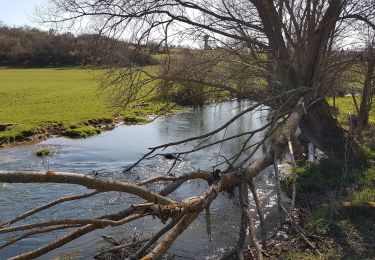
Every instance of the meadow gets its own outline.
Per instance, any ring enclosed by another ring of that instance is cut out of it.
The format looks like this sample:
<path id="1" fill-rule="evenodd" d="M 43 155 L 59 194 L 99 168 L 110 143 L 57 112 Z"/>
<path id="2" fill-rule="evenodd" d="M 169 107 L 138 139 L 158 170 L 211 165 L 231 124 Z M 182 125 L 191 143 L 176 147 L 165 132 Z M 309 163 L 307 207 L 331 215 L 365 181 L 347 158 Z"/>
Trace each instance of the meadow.
<path id="1" fill-rule="evenodd" d="M 98 77 L 106 71 L 102 69 L 85 69 L 77 67 L 70 68 L 34 68 L 30 69 L 20 68 L 0 68 L 0 124 L 15 124 L 7 130 L 0 131 L 0 145 L 21 140 L 45 129 L 56 126 L 64 131 L 65 135 L 73 137 L 84 137 L 101 132 L 86 123 L 90 120 L 100 120 L 111 121 L 118 115 L 109 105 L 104 95 L 99 92 L 99 84 Z M 140 106 L 127 109 L 120 114 L 132 122 L 147 122 L 146 115 L 158 113 L 165 104 L 157 102 L 146 102 L 147 106 Z M 349 113 L 355 113 L 355 108 L 351 97 L 340 97 L 335 99 L 340 112 L 336 115 L 340 122 L 346 124 Z M 370 112 L 370 123 L 375 124 L 375 109 Z M 328 101 L 332 104 L 332 99 Z M 155 100 L 155 96 L 151 97 Z"/>
<path id="2" fill-rule="evenodd" d="M 15 125 L 9 129 L 0 132 L 0 144 L 11 142 L 51 126 L 56 125 L 75 133 L 76 135 L 80 128 L 89 135 L 98 132 L 82 124 L 90 120 L 94 120 L 103 119 L 112 120 L 116 115 L 115 111 L 109 107 L 106 98 L 99 93 L 99 88 L 98 77 L 105 70 L 97 69 L 65 68 L 40 68 L 26 69 L 2 68 L 0 72 L 0 124 L 10 123 Z M 133 121 L 145 121 L 144 115 L 153 113 L 161 108 L 162 104 L 152 104 L 146 107 L 126 110 L 122 115 L 130 118 L 137 119 Z"/>

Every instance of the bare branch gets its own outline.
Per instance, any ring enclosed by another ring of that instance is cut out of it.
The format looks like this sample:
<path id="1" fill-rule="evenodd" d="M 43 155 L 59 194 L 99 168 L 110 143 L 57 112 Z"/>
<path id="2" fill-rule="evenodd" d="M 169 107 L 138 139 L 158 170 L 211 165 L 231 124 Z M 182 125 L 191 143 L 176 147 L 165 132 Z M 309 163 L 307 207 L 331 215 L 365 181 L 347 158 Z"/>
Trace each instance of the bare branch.
<path id="1" fill-rule="evenodd" d="M 32 215 L 51 207 L 64 202 L 70 201 L 77 200 L 89 197 L 97 194 L 101 192 L 95 191 L 93 192 L 80 195 L 63 197 L 43 205 L 39 207 L 33 209 L 20 215 L 15 218 L 4 223 L 0 225 L 0 227 L 2 227 L 10 225 Z"/>
<path id="2" fill-rule="evenodd" d="M 92 177 L 84 174 L 61 172 L 54 172 L 50 170 L 45 173 L 35 172 L 22 172 L 16 171 L 14 172 L 0 171 L 0 182 L 11 183 L 65 183 L 81 185 L 91 189 L 95 189 L 101 192 L 108 191 L 118 191 L 136 195 L 150 202 L 156 202 L 164 205 L 174 203 L 174 201 L 170 199 L 145 189 L 135 184 L 128 183 L 114 180 L 104 180 Z"/>

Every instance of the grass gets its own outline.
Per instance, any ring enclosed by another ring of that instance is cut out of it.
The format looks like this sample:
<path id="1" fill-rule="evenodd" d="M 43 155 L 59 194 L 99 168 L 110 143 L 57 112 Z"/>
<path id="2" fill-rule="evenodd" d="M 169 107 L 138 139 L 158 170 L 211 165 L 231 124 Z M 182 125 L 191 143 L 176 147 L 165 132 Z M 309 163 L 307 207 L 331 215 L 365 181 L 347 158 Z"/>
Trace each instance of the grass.
<path id="1" fill-rule="evenodd" d="M 41 157 L 48 156 L 52 154 L 50 150 L 46 149 L 40 149 L 35 151 L 34 150 L 34 154 L 39 157 Z"/>
<path id="2" fill-rule="evenodd" d="M 375 168 L 370 168 L 363 172 L 363 173 L 360 177 L 358 182 L 356 183 L 356 187 L 353 188 L 350 192 L 347 201 L 352 205 L 364 205 L 369 202 L 375 202 Z"/>
<path id="3" fill-rule="evenodd" d="M 352 97 L 336 97 L 336 106 L 339 110 L 336 116 L 337 116 L 337 120 L 341 123 L 347 124 L 349 120 L 349 112 L 352 116 L 356 114 L 356 110 Z M 375 124 L 375 107 L 373 107 L 370 112 L 369 119 L 369 123 L 371 124 Z M 328 103 L 333 106 L 333 98 L 328 98 Z M 356 97 L 358 105 L 360 105 L 361 98 L 360 97 Z"/>
<path id="4" fill-rule="evenodd" d="M 330 191 L 338 191 L 338 187 L 344 189 L 346 196 L 345 200 L 351 204 L 357 204 L 369 202 L 375 202 L 375 168 L 363 169 L 349 168 L 347 169 L 339 162 L 327 159 L 323 159 L 318 163 L 308 163 L 296 169 L 297 178 L 296 179 L 296 187 L 299 194 L 317 193 L 321 195 Z M 292 179 L 291 175 L 281 182 L 283 190 L 288 194 L 291 194 Z M 306 198 L 305 196 L 301 196 L 301 198 Z"/>
<path id="5" fill-rule="evenodd" d="M 88 136 L 98 131 L 92 129 L 86 128 L 84 123 L 101 119 L 112 120 L 116 115 L 114 111 L 108 107 L 104 96 L 98 93 L 98 83 L 96 77 L 105 71 L 100 69 L 59 68 L 15 69 L 1 68 L 0 71 L 0 124 L 9 123 L 14 123 L 15 125 L 0 132 L 0 143 L 8 143 L 23 137 L 32 135 L 39 130 L 55 125 L 59 125 L 65 130 L 67 136 Z M 154 113 L 162 108 L 164 104 L 149 102 L 144 105 L 127 109 L 122 115 L 126 118 L 131 118 L 137 120 L 137 122 L 147 122 L 145 115 Z"/>
<path id="6" fill-rule="evenodd" d="M 62 133 L 62 135 L 67 136 L 73 138 L 84 138 L 95 135 L 101 133 L 101 130 L 94 127 L 86 126 L 87 127 L 69 128 Z"/>
<path id="7" fill-rule="evenodd" d="M 56 123 L 61 123 L 65 126 L 78 124 L 90 119 L 111 118 L 115 115 L 112 112 L 106 105 L 104 98 L 97 94 L 97 83 L 94 78 L 100 74 L 101 70 L 86 70 L 74 68 L 68 69 L 42 68 L 44 69 L 0 69 L 0 101 L 1 105 L 0 110 L 0 122 L 13 123 L 17 125 L 6 131 L 0 132 L 0 138 L 15 138 L 24 135 L 24 131 L 32 132 Z"/>
<path id="8" fill-rule="evenodd" d="M 323 254 L 320 258 L 316 255 L 312 253 L 307 253 L 302 249 L 291 250 L 280 257 L 280 259 L 372 259 L 375 257 L 375 250 L 373 246 L 375 234 L 375 219 L 373 218 L 375 211 L 375 206 L 370 204 L 375 202 L 375 168 L 363 169 L 350 169 L 345 170 L 344 165 L 334 161 L 326 159 L 322 159 L 319 163 L 303 165 L 297 169 L 297 200 L 300 206 L 305 209 L 301 211 L 303 228 L 310 233 L 324 238 L 325 243 L 321 251 Z M 291 178 L 288 178 L 281 183 L 283 188 L 290 196 Z"/>
<path id="9" fill-rule="evenodd" d="M 357 182 L 361 178 L 362 172 L 357 169 L 348 169 L 347 172 L 341 162 L 334 161 L 327 159 L 321 159 L 320 163 L 307 163 L 297 168 L 296 171 L 297 176 L 296 183 L 297 192 L 323 192 L 329 190 L 333 190 L 342 183 L 346 184 L 351 183 Z M 291 194 L 291 189 L 292 177 L 290 176 L 282 181 L 282 186 L 284 190 L 287 194 Z"/>

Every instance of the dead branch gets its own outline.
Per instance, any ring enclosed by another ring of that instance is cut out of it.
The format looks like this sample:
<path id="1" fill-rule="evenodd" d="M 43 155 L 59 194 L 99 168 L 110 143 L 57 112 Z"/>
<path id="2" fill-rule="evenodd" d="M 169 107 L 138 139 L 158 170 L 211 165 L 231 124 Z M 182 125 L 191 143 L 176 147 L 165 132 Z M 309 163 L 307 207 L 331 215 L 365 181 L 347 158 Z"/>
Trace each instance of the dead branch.
<path id="1" fill-rule="evenodd" d="M 38 223 L 34 223 L 13 227 L 4 227 L 0 232 L 7 232 L 47 226 L 80 224 L 84 226 L 69 234 L 64 236 L 49 244 L 33 251 L 15 257 L 15 259 L 25 259 L 39 256 L 96 229 L 111 226 L 121 225 L 147 215 L 158 216 L 163 223 L 172 217 L 172 222 L 159 232 L 158 236 L 163 236 L 160 242 L 144 259 L 158 259 L 166 252 L 175 240 L 196 218 L 198 214 L 208 207 L 217 196 L 221 192 L 240 185 L 247 185 L 250 179 L 258 174 L 266 167 L 274 163 L 274 158 L 278 158 L 282 150 L 288 146 L 288 138 L 293 135 L 303 112 L 302 100 L 300 101 L 284 124 L 279 135 L 276 139 L 268 153 L 261 158 L 255 161 L 246 169 L 234 169 L 214 175 L 207 172 L 198 171 L 178 177 L 168 178 L 157 177 L 141 183 L 143 185 L 159 181 L 173 182 L 168 185 L 158 194 L 152 192 L 138 185 L 119 181 L 95 179 L 87 175 L 71 173 L 57 173 L 50 171 L 46 173 L 28 172 L 0 172 L 0 182 L 17 183 L 65 183 L 82 185 L 100 192 L 107 191 L 118 191 L 136 195 L 150 202 L 134 206 L 115 214 L 92 219 L 62 220 L 49 221 Z M 211 184 L 203 195 L 187 198 L 177 202 L 165 197 L 190 179 L 202 179 L 207 181 Z M 259 253 L 261 249 L 257 242 L 251 215 L 247 214 L 245 214 L 253 243 Z M 248 202 L 244 204 L 246 209 Z M 147 247 L 152 245 L 151 241 Z M 258 258 L 262 256 L 260 252 Z"/>
<path id="2" fill-rule="evenodd" d="M 248 188 L 247 183 L 242 183 L 239 185 L 240 193 L 240 201 L 242 212 L 242 214 L 244 214 L 249 232 L 250 237 L 253 245 L 256 251 L 258 260 L 262 260 L 263 258 L 262 253 L 262 249 L 256 237 L 254 221 L 251 215 L 249 207 L 248 196 Z"/>
<path id="3" fill-rule="evenodd" d="M 204 171 L 198 171 L 194 172 L 191 172 L 187 174 L 178 177 L 166 176 L 158 176 L 141 182 L 136 185 L 143 186 L 145 186 L 144 185 L 156 182 L 165 181 L 175 181 L 179 180 L 184 182 L 185 181 L 195 179 L 202 179 L 207 181 L 211 181 L 213 180 L 213 176 L 208 172 Z"/>
<path id="4" fill-rule="evenodd" d="M 10 260 L 26 260 L 35 258 L 53 250 L 54 249 L 58 248 L 67 243 L 92 231 L 96 229 L 97 228 L 94 224 L 90 224 L 82 227 L 71 233 L 66 235 L 55 241 L 47 245 L 37 249 L 17 256 L 10 258 Z"/>
<path id="5" fill-rule="evenodd" d="M 160 230 L 141 248 L 136 252 L 136 254 L 128 258 L 131 259 L 139 259 L 155 242 L 167 232 L 171 229 L 181 220 L 184 215 L 183 213 L 175 218 L 167 225 Z"/>
<path id="6" fill-rule="evenodd" d="M 306 243 L 310 248 L 314 250 L 320 255 L 322 255 L 321 254 L 317 248 L 311 243 L 305 235 L 303 231 L 299 226 L 294 220 L 293 218 L 285 208 L 282 204 L 281 207 L 282 210 L 286 215 L 289 220 L 296 231 L 300 236 Z"/>
<path id="7" fill-rule="evenodd" d="M 89 224 L 82 227 L 71 233 L 66 235 L 47 245 L 46 245 L 34 250 L 11 258 L 11 260 L 30 259 L 31 259 L 35 258 L 62 246 L 63 245 L 96 229 L 101 228 L 104 226 L 99 226 L 95 224 Z M 138 214 L 135 215 L 127 218 L 127 222 L 133 221 L 142 217 L 144 217 L 142 215 Z"/>
<path id="8" fill-rule="evenodd" d="M 196 171 L 198 172 L 194 172 L 182 176 L 172 183 L 164 188 L 159 194 L 163 196 L 167 196 L 168 195 L 177 189 L 184 183 L 188 180 L 197 179 L 202 179 L 207 181 L 208 182 L 212 182 L 215 178 L 210 173 L 203 171 Z"/>
<path id="9" fill-rule="evenodd" d="M 80 195 L 63 197 L 43 205 L 39 207 L 33 209 L 18 216 L 13 219 L 6 222 L 0 225 L 0 227 L 2 227 L 10 225 L 32 215 L 51 207 L 64 202 L 70 201 L 77 200 L 89 197 L 97 194 L 101 192 L 95 191 L 93 192 Z"/>
<path id="10" fill-rule="evenodd" d="M 212 232 L 211 217 L 211 213 L 209 205 L 208 208 L 207 206 L 205 210 L 206 224 L 206 231 L 210 242 L 211 240 L 212 242 Z"/>
<path id="11" fill-rule="evenodd" d="M 253 196 L 259 218 L 260 223 L 261 237 L 262 241 L 262 245 L 265 249 L 266 244 L 266 240 L 265 221 L 264 216 L 261 204 L 260 205 L 260 200 L 254 184 L 253 179 L 250 179 L 248 184 L 251 192 Z"/>
<path id="12" fill-rule="evenodd" d="M 246 170 L 246 181 L 255 176 L 261 171 L 274 163 L 274 158 L 278 158 L 288 145 L 288 140 L 294 135 L 300 121 L 304 112 L 303 103 L 302 98 L 295 107 L 289 117 L 285 122 L 281 129 L 280 133 L 273 144 L 271 148 L 263 157 L 258 160 L 254 161 Z"/>
<path id="13" fill-rule="evenodd" d="M 196 219 L 200 212 L 201 211 L 195 211 L 188 213 L 169 231 L 158 245 L 158 246 L 153 249 L 152 251 L 142 258 L 142 260 L 160 259 L 167 251 L 173 243 L 178 236 Z"/>
<path id="14" fill-rule="evenodd" d="M 97 190 L 101 192 L 108 191 L 115 191 L 129 193 L 140 197 L 150 202 L 156 202 L 165 205 L 172 203 L 175 201 L 148 190 L 135 184 L 128 183 L 114 180 L 104 180 L 96 178 L 83 174 L 63 172 L 54 172 L 50 170 L 44 173 L 36 172 L 24 172 L 16 171 L 12 172 L 8 171 L 0 171 L 0 182 L 7 183 L 56 183 L 75 184 L 87 187 L 88 188 Z"/>
<path id="15" fill-rule="evenodd" d="M 0 234 L 13 232 L 30 229 L 37 228 L 50 227 L 48 226 L 66 225 L 70 226 L 73 225 L 82 225 L 93 224 L 99 226 L 99 227 L 112 226 L 112 227 L 122 225 L 130 221 L 127 217 L 121 220 L 115 221 L 105 219 L 93 218 L 91 219 L 73 219 L 55 220 L 51 220 L 44 222 L 34 223 L 17 226 L 13 227 L 9 227 L 1 228 L 0 230 Z M 145 216 L 145 214 L 137 214 L 141 217 Z"/>
<path id="16" fill-rule="evenodd" d="M 101 251 L 101 252 L 93 257 L 95 259 L 104 254 L 107 253 L 122 249 L 136 245 L 142 244 L 150 240 L 149 238 L 141 240 L 135 242 L 124 244 L 112 247 L 109 248 Z"/>
<path id="17" fill-rule="evenodd" d="M 64 226 L 60 226 L 49 228 L 32 230 L 20 236 L 10 240 L 0 246 L 0 250 L 1 249 L 17 242 L 18 241 L 22 240 L 31 236 L 44 233 L 48 233 L 54 231 L 78 227 L 82 226 L 80 225 L 73 225 L 67 226 L 69 225 L 62 225 Z"/>
<path id="18" fill-rule="evenodd" d="M 230 259 L 236 255 L 240 256 L 237 258 L 241 259 L 241 255 L 243 259 L 243 257 L 242 253 L 245 248 L 245 241 L 246 241 L 248 225 L 246 215 L 245 215 L 243 210 L 242 209 L 241 214 L 240 230 L 238 238 L 237 243 L 234 249 L 222 255 L 219 259 L 219 260 L 223 260 Z M 242 197 L 241 199 L 242 194 L 242 190 L 240 188 L 239 191 L 239 195 L 240 205 L 242 202 Z"/>
<path id="19" fill-rule="evenodd" d="M 291 140 L 289 138 L 288 143 L 288 145 L 291 158 L 292 166 L 292 194 L 291 211 L 294 209 L 296 200 L 296 192 L 297 194 L 296 187 L 296 181 L 297 177 L 296 168 L 297 168 L 295 160 L 293 148 Z"/>

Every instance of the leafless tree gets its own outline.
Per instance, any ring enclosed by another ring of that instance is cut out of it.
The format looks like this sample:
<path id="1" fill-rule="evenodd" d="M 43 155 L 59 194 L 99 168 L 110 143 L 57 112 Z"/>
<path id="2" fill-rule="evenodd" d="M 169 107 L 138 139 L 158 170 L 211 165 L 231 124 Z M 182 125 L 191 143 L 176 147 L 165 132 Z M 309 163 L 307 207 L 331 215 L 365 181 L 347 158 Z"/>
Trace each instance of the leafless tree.
<path id="1" fill-rule="evenodd" d="M 328 105 L 324 98 L 330 90 L 330 77 L 338 75 L 332 71 L 337 64 L 331 63 L 335 48 L 346 39 L 348 23 L 364 23 L 374 29 L 373 1 L 336 0 L 332 1 L 265 1 L 150 1 L 60 1 L 50 1 L 55 8 L 50 21 L 86 24 L 95 24 L 100 33 L 117 36 L 124 35 L 138 42 L 146 42 L 151 38 L 158 38 L 166 45 L 177 37 L 193 42 L 209 34 L 219 51 L 211 51 L 212 59 L 197 58 L 197 63 L 207 68 L 202 72 L 210 74 L 225 71 L 218 77 L 209 77 L 204 80 L 186 72 L 195 64 L 190 64 L 183 69 L 183 73 L 166 73 L 149 75 L 148 80 L 152 79 L 178 83 L 189 81 L 238 94 L 243 97 L 259 101 L 265 96 L 276 95 L 284 91 L 304 87 L 311 89 L 310 93 L 304 95 L 307 103 L 320 98 L 301 122 L 300 126 L 305 136 L 319 148 L 327 154 L 338 159 L 344 159 L 349 136 L 341 129 L 333 119 Z M 138 77 L 142 72 L 135 73 L 134 69 L 113 73 L 105 85 L 110 86 L 113 100 L 118 100 L 117 104 L 130 102 L 127 94 L 134 97 L 135 89 L 141 89 L 142 83 L 124 86 L 119 84 L 124 77 Z M 364 162 L 363 154 L 357 145 L 351 145 L 351 158 L 356 162 Z M 255 80 L 249 81 L 252 77 L 264 80 Z M 231 74 L 229 68 L 236 68 Z"/>
<path id="2" fill-rule="evenodd" d="M 362 80 L 360 82 L 363 87 L 362 90 L 361 101 L 359 110 L 357 118 L 357 129 L 360 131 L 368 127 L 369 114 L 372 105 L 375 85 L 375 36 L 374 32 L 368 27 L 367 33 L 367 37 L 364 50 L 362 53 L 362 58 L 359 64 L 359 72 L 361 75 Z"/>

